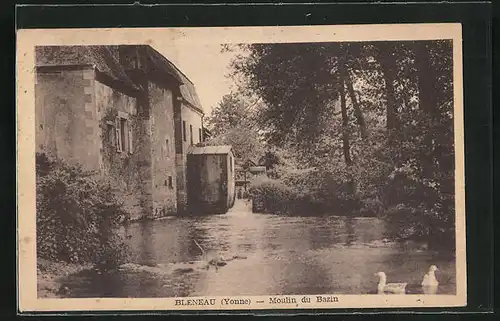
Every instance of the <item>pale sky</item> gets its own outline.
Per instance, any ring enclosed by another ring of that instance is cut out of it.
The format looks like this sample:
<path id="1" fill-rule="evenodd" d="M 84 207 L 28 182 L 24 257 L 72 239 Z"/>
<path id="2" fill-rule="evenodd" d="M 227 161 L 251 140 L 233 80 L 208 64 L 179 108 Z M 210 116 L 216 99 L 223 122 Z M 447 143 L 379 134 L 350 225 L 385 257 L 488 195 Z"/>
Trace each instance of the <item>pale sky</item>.
<path id="1" fill-rule="evenodd" d="M 207 116 L 212 109 L 221 99 L 226 94 L 230 92 L 233 87 L 232 79 L 225 77 L 230 71 L 229 65 L 231 60 L 236 54 L 231 52 L 221 53 L 221 44 L 198 44 L 194 43 L 184 44 L 176 44 L 176 46 L 170 46 L 163 44 L 154 44 L 153 42 L 152 46 L 178 67 L 194 84 L 204 110 Z"/>

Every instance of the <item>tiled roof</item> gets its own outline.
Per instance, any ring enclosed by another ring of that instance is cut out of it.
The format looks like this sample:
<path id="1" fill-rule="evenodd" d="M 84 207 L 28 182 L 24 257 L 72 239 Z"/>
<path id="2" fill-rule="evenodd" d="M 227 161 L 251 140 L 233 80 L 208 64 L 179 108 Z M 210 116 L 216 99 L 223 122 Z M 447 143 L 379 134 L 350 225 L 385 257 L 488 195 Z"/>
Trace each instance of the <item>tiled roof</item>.
<path id="1" fill-rule="evenodd" d="M 193 107 L 201 112 L 203 112 L 201 104 L 193 83 L 188 79 L 186 75 L 179 70 L 173 63 L 155 49 L 148 45 L 123 45 L 120 47 L 133 47 L 140 48 L 139 52 L 142 59 L 146 59 L 147 70 L 151 72 L 159 71 L 163 73 L 169 74 L 179 81 L 180 85 L 180 90 L 182 98 L 186 101 Z"/>
<path id="2" fill-rule="evenodd" d="M 184 100 L 190 105 L 201 112 L 204 112 L 193 83 L 171 62 L 165 57 L 149 45 L 93 45 L 91 46 L 42 46 L 36 47 L 36 66 L 43 66 L 74 65 L 81 65 L 86 64 L 93 65 L 101 72 L 112 78 L 113 80 L 121 82 L 135 89 L 140 88 L 140 84 L 135 84 L 127 75 L 125 71 L 125 67 L 120 64 L 118 55 L 121 48 L 132 49 L 139 57 L 143 68 L 148 72 L 158 72 L 161 74 L 168 74 L 179 82 L 181 94 Z"/>
<path id="3" fill-rule="evenodd" d="M 197 109 L 198 109 L 202 112 L 203 112 L 203 108 L 202 107 L 194 86 L 185 76 L 181 74 L 182 78 L 184 78 L 184 83 L 180 88 L 182 97 L 190 104 Z"/>
<path id="4" fill-rule="evenodd" d="M 176 74 L 182 83 L 180 87 L 181 94 L 184 100 L 188 102 L 191 106 L 197 109 L 203 113 L 203 109 L 201 103 L 197 94 L 195 88 L 194 84 L 189 80 L 187 76 L 183 73 L 172 63 L 162 55 L 150 46 L 147 46 L 149 55 L 159 60 L 163 61 L 163 63 L 168 64 Z"/>
<path id="5" fill-rule="evenodd" d="M 100 72 L 104 73 L 113 79 L 113 80 L 121 82 L 137 90 L 137 87 L 127 75 L 123 67 L 108 46 L 40 46 L 36 48 L 36 66 L 43 66 L 73 65 L 84 64 L 94 65 Z"/>

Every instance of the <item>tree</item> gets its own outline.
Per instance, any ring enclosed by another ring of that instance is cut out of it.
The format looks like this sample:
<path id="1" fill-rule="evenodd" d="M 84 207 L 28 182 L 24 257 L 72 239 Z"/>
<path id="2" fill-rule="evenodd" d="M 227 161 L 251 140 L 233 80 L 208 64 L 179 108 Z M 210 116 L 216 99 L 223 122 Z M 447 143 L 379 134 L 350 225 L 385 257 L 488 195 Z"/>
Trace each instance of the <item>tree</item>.
<path id="1" fill-rule="evenodd" d="M 206 124 L 214 137 L 222 134 L 227 131 L 228 128 L 233 128 L 239 126 L 248 116 L 248 112 L 243 102 L 238 98 L 236 94 L 229 94 L 222 97 L 222 99 L 206 119 Z"/>
<path id="2" fill-rule="evenodd" d="M 397 70 L 396 61 L 396 45 L 391 42 L 378 42 L 375 47 L 377 59 L 380 65 L 384 80 L 385 85 L 386 103 L 386 126 L 389 131 L 395 129 L 397 126 L 397 99 L 396 99 L 394 86 L 395 74 Z M 388 136 L 392 138 L 392 135 Z"/>
<path id="3" fill-rule="evenodd" d="M 251 92 L 262 99 L 264 108 L 259 109 L 257 120 L 260 127 L 266 130 L 265 138 L 267 142 L 279 146 L 283 146 L 290 142 L 304 146 L 313 141 L 320 130 L 321 125 L 320 120 L 325 111 L 325 106 L 332 104 L 332 92 L 336 86 L 336 76 L 331 74 L 330 62 L 326 58 L 330 56 L 328 52 L 336 49 L 328 44 L 318 44 L 313 46 L 306 44 L 252 44 L 245 47 L 249 54 L 234 61 L 232 65 L 234 72 L 233 77 L 245 78 L 247 89 Z"/>
<path id="4" fill-rule="evenodd" d="M 345 82 L 347 77 L 345 68 L 343 60 L 341 60 L 340 64 L 340 94 L 342 122 L 342 128 L 343 150 L 346 167 L 350 167 L 352 165 L 352 161 L 350 155 L 349 137 L 348 128 L 348 121 L 345 92 Z"/>
<path id="5" fill-rule="evenodd" d="M 429 239 L 433 245 L 453 245 L 454 235 L 454 169 L 453 116 L 452 49 L 450 41 L 419 41 L 406 44 L 406 52 L 410 52 L 410 58 L 404 61 L 412 66 L 406 69 L 412 71 L 407 76 L 407 93 L 411 93 L 410 105 L 400 117 L 401 126 L 399 138 L 391 152 L 398 163 L 386 192 L 388 205 L 398 207 L 400 213 L 394 213 L 394 218 L 404 217 L 405 225 L 399 230 L 407 237 Z"/>
<path id="6" fill-rule="evenodd" d="M 248 52 L 233 61 L 233 78 L 243 80 L 246 91 L 262 99 L 263 103 L 256 111 L 256 124 L 266 131 L 265 140 L 270 145 L 289 150 L 301 168 L 314 168 L 316 182 L 311 190 L 324 190 L 323 196 L 334 193 L 358 200 L 365 207 L 383 216 L 396 207 L 395 216 L 404 223 L 402 229 L 394 228 L 399 237 L 407 238 L 414 237 L 432 238 L 439 235 L 452 240 L 454 175 L 453 126 L 453 55 L 450 41 L 416 41 L 410 42 L 332 43 L 296 44 L 254 44 L 243 46 Z M 357 130 L 361 135 L 352 135 Z M 357 211 L 353 205 L 350 210 Z"/>
<path id="7" fill-rule="evenodd" d="M 213 109 L 209 117 L 207 117 L 207 126 L 213 134 L 213 138 L 206 142 L 207 145 L 231 145 L 236 158 L 239 162 L 244 163 L 250 161 L 257 161 L 263 152 L 263 145 L 260 139 L 260 135 L 254 124 L 252 106 L 244 102 L 243 98 L 234 93 L 224 96 L 217 106 Z"/>

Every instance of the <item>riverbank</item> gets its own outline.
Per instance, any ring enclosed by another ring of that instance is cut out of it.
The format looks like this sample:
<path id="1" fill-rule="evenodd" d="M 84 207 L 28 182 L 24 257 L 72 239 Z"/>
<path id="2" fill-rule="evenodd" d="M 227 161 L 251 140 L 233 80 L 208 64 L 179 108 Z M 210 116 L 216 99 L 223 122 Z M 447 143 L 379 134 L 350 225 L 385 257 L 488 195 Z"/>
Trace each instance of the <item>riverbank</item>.
<path id="1" fill-rule="evenodd" d="M 58 262 L 37 258 L 37 289 L 38 297 L 43 298 L 52 298 L 65 297 L 65 293 L 68 289 L 63 288 L 62 281 L 67 276 L 78 273 L 82 271 L 92 269 L 93 265 L 91 264 L 75 264 L 62 262 Z"/>

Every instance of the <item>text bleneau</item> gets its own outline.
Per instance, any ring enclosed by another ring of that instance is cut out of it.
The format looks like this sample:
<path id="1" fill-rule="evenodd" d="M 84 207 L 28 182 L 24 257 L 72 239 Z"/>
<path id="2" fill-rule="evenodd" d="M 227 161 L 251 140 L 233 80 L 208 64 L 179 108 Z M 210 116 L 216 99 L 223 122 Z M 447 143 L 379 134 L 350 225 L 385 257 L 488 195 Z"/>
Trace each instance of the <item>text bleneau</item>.
<path id="1" fill-rule="evenodd" d="M 215 305 L 216 301 L 216 299 L 175 299 L 175 306 L 206 306 Z"/>

